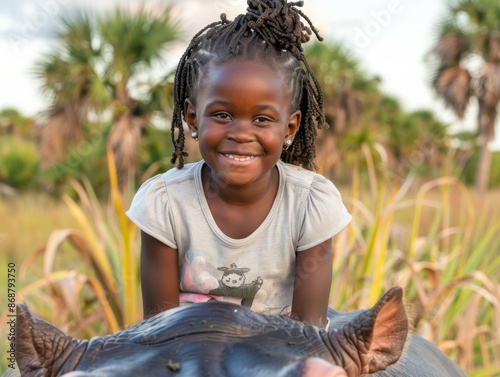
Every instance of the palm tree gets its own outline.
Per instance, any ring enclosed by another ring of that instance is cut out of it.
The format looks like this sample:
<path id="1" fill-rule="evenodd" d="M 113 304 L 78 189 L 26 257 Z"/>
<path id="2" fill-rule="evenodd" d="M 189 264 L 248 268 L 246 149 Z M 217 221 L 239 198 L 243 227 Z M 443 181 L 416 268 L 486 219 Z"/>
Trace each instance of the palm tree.
<path id="1" fill-rule="evenodd" d="M 433 71 L 431 83 L 438 95 L 444 100 L 445 105 L 453 110 L 458 117 L 462 118 L 472 98 L 476 98 L 478 102 L 477 125 L 478 144 L 480 149 L 479 161 L 475 181 L 475 185 L 478 192 L 484 192 L 488 186 L 491 158 L 489 146 L 494 137 L 494 130 L 497 117 L 497 107 L 500 100 L 500 3 L 495 0 L 457 0 L 450 3 L 447 14 L 438 31 L 438 40 L 431 52 Z"/>
<path id="2" fill-rule="evenodd" d="M 379 81 L 376 77 L 372 78 L 363 72 L 358 61 L 353 55 L 350 50 L 341 44 L 315 42 L 308 46 L 305 51 L 309 63 L 320 83 L 323 90 L 324 97 L 326 118 L 330 128 L 327 133 L 322 135 L 318 140 L 318 163 L 322 172 L 327 175 L 332 174 L 334 165 L 341 160 L 339 150 L 339 138 L 351 129 L 360 126 L 364 118 L 369 117 L 373 110 L 380 94 L 378 89 Z"/>
<path id="3" fill-rule="evenodd" d="M 361 119 L 363 111 L 366 111 L 366 105 L 373 102 L 373 96 L 378 97 L 378 79 L 369 77 L 360 67 L 360 63 L 346 47 L 341 44 L 324 43 L 314 42 L 305 51 L 310 65 L 322 86 L 325 100 L 325 110 L 328 121 L 333 132 L 339 134 L 343 132 L 350 126 L 358 124 Z"/>
<path id="4" fill-rule="evenodd" d="M 80 12 L 62 18 L 62 29 L 57 35 L 59 46 L 57 50 L 47 54 L 35 64 L 35 75 L 41 80 L 43 92 L 49 96 L 51 103 L 44 115 L 42 124 L 37 134 L 44 162 L 51 163 L 61 160 L 67 153 L 69 146 L 81 143 L 84 138 L 84 130 L 90 118 L 111 121 L 112 126 L 108 141 L 115 152 L 118 167 L 123 177 L 135 169 L 137 162 L 137 152 L 142 131 L 155 112 L 164 112 L 169 101 L 171 90 L 170 73 L 166 72 L 160 78 L 157 72 L 166 70 L 162 56 L 166 48 L 180 38 L 178 25 L 172 18 L 172 8 L 157 6 L 152 12 L 142 6 L 134 12 L 119 8 L 112 13 L 97 18 L 86 12 Z"/>
<path id="5" fill-rule="evenodd" d="M 438 120 L 433 112 L 423 109 L 411 112 L 411 113 L 404 112 L 395 99 L 388 97 L 384 97 L 380 107 L 380 113 L 384 115 L 382 119 L 384 119 L 381 124 L 384 131 L 385 144 L 393 160 L 393 167 L 395 171 L 405 175 L 414 170 L 421 167 L 433 168 L 441 165 L 448 149 L 448 142 L 447 125 Z"/>
<path id="6" fill-rule="evenodd" d="M 34 74 L 42 83 L 42 94 L 49 99 L 50 107 L 39 116 L 38 125 L 35 129 L 35 133 L 44 165 L 48 166 L 64 158 L 71 144 L 80 144 L 83 140 L 83 129 L 90 106 L 97 109 L 99 104 L 104 108 L 110 97 L 101 77 L 97 75 L 95 68 L 96 60 L 100 53 L 99 48 L 91 43 L 95 36 L 93 23 L 88 13 L 82 13 L 62 19 L 62 30 L 57 33 L 56 37 L 61 45 L 57 50 L 48 53 L 35 63 Z M 104 103 L 99 103 L 97 99 L 105 97 Z M 100 93 L 96 92 L 98 88 L 102 89 Z"/>

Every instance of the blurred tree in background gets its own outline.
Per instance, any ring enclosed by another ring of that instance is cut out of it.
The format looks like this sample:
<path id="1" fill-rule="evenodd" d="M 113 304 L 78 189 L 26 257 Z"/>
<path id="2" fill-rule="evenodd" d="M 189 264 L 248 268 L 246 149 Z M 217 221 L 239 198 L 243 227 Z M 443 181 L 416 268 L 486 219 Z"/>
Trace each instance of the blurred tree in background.
<path id="1" fill-rule="evenodd" d="M 138 163 L 137 157 L 141 136 L 155 113 L 163 113 L 168 109 L 172 92 L 171 73 L 166 73 L 163 52 L 180 37 L 177 21 L 173 20 L 170 6 L 157 6 L 150 12 L 143 6 L 134 12 L 118 8 L 111 13 L 98 16 L 83 11 L 63 17 L 55 48 L 37 61 L 34 71 L 42 83 L 42 90 L 51 100 L 51 105 L 35 129 L 44 167 L 66 159 L 71 146 L 80 146 L 93 135 L 91 143 L 87 148 L 95 148 L 99 143 L 106 142 L 110 144 L 115 154 L 119 171 L 122 178 L 134 173 Z"/>
<path id="2" fill-rule="evenodd" d="M 25 162 L 18 148 L 7 147 L 7 141 L 0 142 L 0 152 L 15 168 L 4 168 L 0 176 L 0 181 L 16 188 L 41 187 L 50 190 L 64 186 L 69 178 L 87 177 L 99 195 L 107 193 L 108 179 L 105 164 L 106 145 L 111 145 L 116 157 L 119 175 L 125 185 L 131 176 L 137 184 L 149 176 L 168 169 L 171 147 L 167 130 L 149 126 L 155 123 L 158 115 L 169 119 L 172 99 L 172 72 L 168 72 L 163 57 L 168 48 L 181 37 L 178 24 L 172 17 L 172 8 L 155 6 L 154 13 L 143 6 L 132 10 L 117 9 L 97 15 L 82 11 L 63 16 L 53 47 L 35 63 L 34 73 L 41 83 L 42 90 L 51 100 L 51 106 L 33 121 L 12 109 L 5 109 L 0 115 L 0 133 L 14 135 L 15 143 L 20 144 L 17 139 L 34 140 L 38 146 L 39 156 L 31 149 Z M 448 127 L 429 110 L 406 111 L 397 98 L 383 92 L 380 77 L 364 70 L 361 64 L 347 46 L 337 42 L 323 43 L 316 42 L 306 45 L 305 53 L 324 90 L 325 108 L 329 129 L 320 131 L 318 142 L 317 164 L 324 175 L 347 183 L 358 169 L 366 173 L 369 167 L 388 174 L 396 174 L 403 177 L 413 172 L 430 177 L 451 174 L 468 182 L 485 155 L 476 155 L 475 144 L 449 134 Z M 438 59 L 435 82 L 442 89 L 447 77 L 457 77 L 444 93 L 458 95 L 460 78 L 470 74 L 458 65 L 458 60 L 444 62 Z M 458 41 L 447 35 L 435 48 L 435 56 L 451 56 L 449 42 Z M 460 104 L 457 109 L 463 114 L 474 80 L 470 79 L 462 103 L 452 96 L 449 103 Z M 471 21 L 457 10 L 461 18 L 453 24 L 457 28 L 444 30 L 461 30 Z M 199 158 L 195 145 L 188 145 L 191 161 Z M 29 183 L 21 177 L 31 176 Z M 39 180 L 35 179 L 41 165 Z M 451 169 L 451 159 L 455 160 Z"/>
<path id="3" fill-rule="evenodd" d="M 6 108 L 0 111 L 0 135 L 5 135 L 5 134 L 21 136 L 22 137 L 29 137 L 31 133 L 32 119 L 21 114 L 17 109 L 11 108 Z"/>
<path id="4" fill-rule="evenodd" d="M 35 144 L 31 141 L 32 119 L 21 114 L 18 110 L 10 108 L 5 108 L 0 113 L 0 194 L 9 195 L 15 195 L 15 188 L 33 188 L 37 186 L 37 175 L 40 159 Z"/>
<path id="5" fill-rule="evenodd" d="M 363 168 L 367 163 L 367 157 L 376 165 L 385 162 L 396 173 L 406 175 L 410 170 L 430 173 L 430 169 L 422 169 L 423 164 L 430 164 L 435 167 L 439 165 L 449 146 L 446 125 L 438 120 L 430 110 L 420 110 L 410 113 L 406 112 L 398 100 L 384 93 L 380 88 L 381 80 L 376 76 L 371 76 L 363 71 L 359 62 L 348 48 L 338 43 L 321 43 L 317 42 L 310 45 L 305 52 L 312 68 L 321 84 L 324 92 L 326 117 L 330 128 L 318 138 L 318 163 L 323 173 L 328 176 L 340 171 L 342 175 L 349 175 L 353 168 Z"/>
<path id="6" fill-rule="evenodd" d="M 326 118 L 330 128 L 318 137 L 318 164 L 323 174 L 329 176 L 340 169 L 345 161 L 345 155 L 351 148 L 342 146 L 342 138 L 352 133 L 357 133 L 367 115 L 380 95 L 378 87 L 379 80 L 374 77 L 369 77 L 360 67 L 360 63 L 344 45 L 337 43 L 325 43 L 315 42 L 306 47 L 305 53 L 309 63 L 321 84 L 324 94 Z M 359 151 L 360 146 L 356 145 L 353 149 Z"/>
<path id="7" fill-rule="evenodd" d="M 453 110 L 458 117 L 463 117 L 473 97 L 478 100 L 477 124 L 477 143 L 480 149 L 479 159 L 476 170 L 475 185 L 478 192 L 484 192 L 488 187 L 491 163 L 491 154 L 489 146 L 494 137 L 494 130 L 497 117 L 497 108 L 500 101 L 500 2 L 493 0 L 458 0 L 449 2 L 448 12 L 441 24 L 437 34 L 438 40 L 431 52 L 432 80 L 432 85 L 447 106 Z"/>
<path id="8" fill-rule="evenodd" d="M 314 42 L 306 48 L 306 54 L 309 63 L 321 83 L 325 99 L 325 111 L 330 128 L 333 133 L 340 134 L 349 128 L 358 124 L 363 116 L 380 95 L 378 85 L 380 80 L 376 77 L 371 77 L 361 69 L 359 61 L 354 57 L 349 49 L 339 43 Z"/>

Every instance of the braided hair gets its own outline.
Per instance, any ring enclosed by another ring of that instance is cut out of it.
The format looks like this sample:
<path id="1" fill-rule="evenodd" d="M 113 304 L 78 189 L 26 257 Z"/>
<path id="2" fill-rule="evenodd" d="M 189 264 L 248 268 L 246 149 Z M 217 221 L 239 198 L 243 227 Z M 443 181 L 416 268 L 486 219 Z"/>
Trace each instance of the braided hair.
<path id="1" fill-rule="evenodd" d="M 327 128 L 323 106 L 323 94 L 319 82 L 305 59 L 301 45 L 309 40 L 313 32 L 321 42 L 322 39 L 309 19 L 297 6 L 303 6 L 303 1 L 291 2 L 284 0 L 247 0 L 247 14 L 241 14 L 232 21 L 227 20 L 226 15 L 222 13 L 219 21 L 207 25 L 194 36 L 181 58 L 176 71 L 174 87 L 174 107 L 171 130 L 171 135 L 174 148 L 170 162 L 181 169 L 187 154 L 184 150 L 185 138 L 182 120 L 185 119 L 184 104 L 186 99 L 195 100 L 195 95 L 201 79 L 211 64 L 221 64 L 230 60 L 241 59 L 259 60 L 283 71 L 291 87 L 293 110 L 300 110 L 302 114 L 300 127 L 290 147 L 282 151 L 281 159 L 286 162 L 301 166 L 310 170 L 316 167 L 314 163 L 317 128 Z M 307 22 L 308 26 L 302 22 L 302 17 Z"/>

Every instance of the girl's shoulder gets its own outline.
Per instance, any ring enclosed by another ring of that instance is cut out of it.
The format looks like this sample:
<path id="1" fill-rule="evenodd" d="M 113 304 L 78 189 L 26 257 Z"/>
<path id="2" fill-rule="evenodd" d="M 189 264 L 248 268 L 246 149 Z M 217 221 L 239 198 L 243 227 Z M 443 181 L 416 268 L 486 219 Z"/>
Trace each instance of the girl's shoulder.
<path id="1" fill-rule="evenodd" d="M 286 195 L 291 198 L 303 204 L 306 212 L 310 209 L 324 211 L 331 210 L 338 213 L 348 213 L 343 203 L 341 194 L 337 187 L 328 179 L 322 175 L 294 165 L 281 162 L 280 166 L 283 173 L 283 177 Z"/>
<path id="2" fill-rule="evenodd" d="M 138 202 L 142 202 L 140 203 L 155 201 L 161 198 L 165 201 L 168 194 L 169 188 L 175 187 L 178 185 L 191 185 L 190 182 L 194 182 L 201 168 L 201 162 L 187 164 L 181 169 L 173 168 L 163 173 L 158 174 L 143 182 L 134 196 L 133 203 Z"/>
<path id="3" fill-rule="evenodd" d="M 352 218 L 343 202 L 341 194 L 332 182 L 322 175 L 294 165 L 284 163 L 280 163 L 279 167 L 283 174 L 283 178 L 285 182 L 285 197 L 284 202 L 292 203 L 294 208 L 294 219 L 298 222 L 297 230 L 298 238 L 297 251 L 301 251 L 306 250 L 334 236 L 348 224 Z"/>
<path id="4" fill-rule="evenodd" d="M 311 190 L 319 189 L 336 190 L 336 189 L 333 183 L 322 175 L 312 171 L 308 170 L 296 165 L 286 163 L 279 161 L 279 168 L 283 175 L 286 184 L 290 184 L 301 187 Z"/>
<path id="5" fill-rule="evenodd" d="M 186 164 L 182 169 L 175 168 L 175 167 L 168 170 L 166 172 L 160 173 L 150 178 L 141 184 L 139 188 L 138 193 L 145 191 L 150 191 L 152 188 L 154 191 L 158 191 L 166 190 L 168 186 L 174 185 L 183 182 L 187 180 L 194 180 L 200 169 L 202 161 L 199 162 Z"/>
<path id="6" fill-rule="evenodd" d="M 185 164 L 182 169 L 174 168 L 171 169 L 162 174 L 159 175 L 164 183 L 170 185 L 179 183 L 188 180 L 194 180 L 200 174 L 201 168 L 203 164 L 203 161 L 199 161 L 197 162 Z"/>
<path id="7" fill-rule="evenodd" d="M 173 226 L 170 215 L 174 212 L 179 213 L 181 208 L 192 200 L 196 191 L 195 186 L 192 182 L 196 174 L 198 163 L 186 164 L 183 169 L 171 169 L 164 173 L 159 174 L 151 178 L 144 182 L 134 196 L 129 209 L 126 214 L 139 228 L 167 245 L 176 248 L 175 238 L 173 235 Z"/>

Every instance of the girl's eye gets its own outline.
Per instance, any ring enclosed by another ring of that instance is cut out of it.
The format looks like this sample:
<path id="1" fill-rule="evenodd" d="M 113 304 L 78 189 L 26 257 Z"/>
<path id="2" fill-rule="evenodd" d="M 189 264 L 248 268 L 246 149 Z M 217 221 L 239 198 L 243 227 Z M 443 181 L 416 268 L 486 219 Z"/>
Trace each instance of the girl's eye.
<path id="1" fill-rule="evenodd" d="M 230 119 L 230 115 L 226 113 L 217 113 L 213 115 L 216 118 L 222 119 L 227 120 L 225 119 Z"/>
<path id="2" fill-rule="evenodd" d="M 256 118 L 255 117 L 254 122 L 260 124 L 273 122 L 272 121 L 270 118 L 261 116 Z"/>

